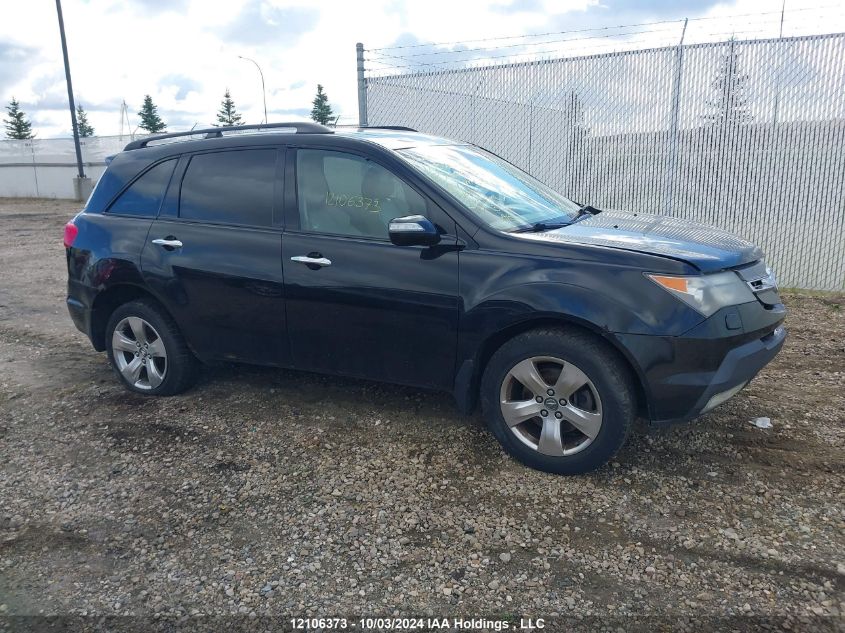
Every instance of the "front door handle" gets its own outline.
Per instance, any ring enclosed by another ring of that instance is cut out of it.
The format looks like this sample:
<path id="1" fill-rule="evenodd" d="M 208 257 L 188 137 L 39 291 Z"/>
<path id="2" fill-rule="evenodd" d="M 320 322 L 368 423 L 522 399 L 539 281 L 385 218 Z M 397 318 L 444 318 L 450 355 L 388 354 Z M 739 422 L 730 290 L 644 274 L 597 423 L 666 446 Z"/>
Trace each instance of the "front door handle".
<path id="1" fill-rule="evenodd" d="M 311 266 L 315 266 L 322 267 L 331 266 L 332 262 L 328 258 L 322 257 L 300 256 L 292 256 L 291 261 L 305 264 Z"/>
<path id="2" fill-rule="evenodd" d="M 152 244 L 158 245 L 170 249 L 180 248 L 184 245 L 180 240 L 173 238 L 159 238 L 152 240 Z"/>

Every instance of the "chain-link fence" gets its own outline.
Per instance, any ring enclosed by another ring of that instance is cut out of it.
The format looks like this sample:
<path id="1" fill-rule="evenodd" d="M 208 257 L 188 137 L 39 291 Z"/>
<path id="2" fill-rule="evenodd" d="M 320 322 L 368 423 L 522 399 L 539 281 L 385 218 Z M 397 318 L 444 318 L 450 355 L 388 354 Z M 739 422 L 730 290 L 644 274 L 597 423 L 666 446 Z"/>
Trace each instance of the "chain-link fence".
<path id="1" fill-rule="evenodd" d="M 698 44 L 558 59 L 457 68 L 418 65 L 366 77 L 366 113 L 370 125 L 405 125 L 423 131 L 478 144 L 510 160 L 573 199 L 599 207 L 665 213 L 717 225 L 755 241 L 764 248 L 783 285 L 830 290 L 845 289 L 845 34 Z"/>

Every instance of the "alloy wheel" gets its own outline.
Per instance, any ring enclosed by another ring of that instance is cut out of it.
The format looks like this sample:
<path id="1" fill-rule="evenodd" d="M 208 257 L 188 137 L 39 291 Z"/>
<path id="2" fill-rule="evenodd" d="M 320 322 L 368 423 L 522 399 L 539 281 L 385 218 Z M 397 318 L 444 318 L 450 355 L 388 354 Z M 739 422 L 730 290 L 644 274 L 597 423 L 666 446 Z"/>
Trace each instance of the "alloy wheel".
<path id="1" fill-rule="evenodd" d="M 589 446 L 600 432 L 603 418 L 601 400 L 594 384 L 581 369 L 571 363 L 555 357 L 538 356 L 526 359 L 516 364 L 506 375 L 501 385 L 500 404 L 503 417 L 511 431 L 524 444 L 543 455 L 560 457 L 580 452 Z"/>
<path id="2" fill-rule="evenodd" d="M 128 383 L 138 389 L 147 390 L 156 389 L 164 380 L 167 370 L 167 355 L 163 340 L 153 326 L 147 321 L 139 317 L 126 317 L 119 322 L 114 330 L 112 338 L 112 353 L 118 369 Z"/>

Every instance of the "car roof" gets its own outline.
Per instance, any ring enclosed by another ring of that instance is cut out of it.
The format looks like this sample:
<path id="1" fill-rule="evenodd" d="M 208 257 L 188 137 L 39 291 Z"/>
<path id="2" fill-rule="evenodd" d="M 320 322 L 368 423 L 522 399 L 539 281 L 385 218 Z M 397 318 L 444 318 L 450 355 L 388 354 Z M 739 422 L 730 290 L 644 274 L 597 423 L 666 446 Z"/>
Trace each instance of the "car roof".
<path id="1" fill-rule="evenodd" d="M 366 128 L 337 128 L 334 134 L 367 141 L 377 144 L 387 149 L 396 150 L 420 146 L 441 145 L 450 145 L 463 144 L 463 142 L 409 130 Z"/>
<path id="2" fill-rule="evenodd" d="M 134 154 L 150 158 L 218 148 L 288 144 L 318 140 L 323 144 L 333 145 L 332 139 L 337 139 L 339 145 L 348 147 L 350 142 L 360 141 L 377 145 L 386 150 L 397 150 L 421 146 L 462 144 L 463 142 L 418 132 L 409 128 L 393 127 L 378 128 L 370 127 L 328 128 L 312 123 L 272 124 L 268 126 L 246 126 L 172 133 L 137 139 L 129 143 L 121 154 Z"/>

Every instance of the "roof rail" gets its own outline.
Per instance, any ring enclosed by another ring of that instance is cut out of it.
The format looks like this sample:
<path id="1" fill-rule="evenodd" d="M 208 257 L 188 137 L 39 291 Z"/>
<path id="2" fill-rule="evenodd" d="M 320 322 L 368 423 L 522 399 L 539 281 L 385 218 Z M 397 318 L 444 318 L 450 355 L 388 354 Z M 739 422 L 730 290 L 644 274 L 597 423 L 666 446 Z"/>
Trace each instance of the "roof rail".
<path id="1" fill-rule="evenodd" d="M 194 129 L 189 131 L 161 134 L 135 140 L 125 146 L 124 151 L 128 151 L 146 147 L 151 142 L 180 137 L 205 135 L 205 138 L 221 138 L 224 132 L 251 130 L 278 129 L 282 128 L 291 129 L 298 134 L 333 134 L 331 129 L 317 123 L 309 122 L 284 122 L 282 123 L 252 124 L 233 126 L 224 126 L 201 129 Z"/>
<path id="2" fill-rule="evenodd" d="M 338 128 L 372 129 L 378 129 L 400 131 L 418 132 L 418 130 L 406 126 L 392 125 L 368 125 L 348 124 L 334 125 L 333 127 Z"/>
<path id="3" fill-rule="evenodd" d="M 406 126 L 392 125 L 378 125 L 374 126 L 361 126 L 369 129 L 381 129 L 388 130 L 403 131 L 418 132 L 418 130 Z"/>

